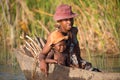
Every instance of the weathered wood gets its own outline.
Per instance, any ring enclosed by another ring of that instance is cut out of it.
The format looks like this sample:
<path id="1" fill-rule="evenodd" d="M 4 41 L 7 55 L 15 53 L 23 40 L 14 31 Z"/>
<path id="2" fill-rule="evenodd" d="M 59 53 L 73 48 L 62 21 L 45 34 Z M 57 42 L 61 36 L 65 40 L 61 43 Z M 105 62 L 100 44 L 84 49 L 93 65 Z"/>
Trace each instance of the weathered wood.
<path id="1" fill-rule="evenodd" d="M 28 80 L 120 80 L 120 73 L 108 73 L 96 72 L 88 71 L 80 69 L 74 68 L 76 69 L 71 68 L 58 65 L 54 64 L 49 64 L 49 73 L 47 78 L 43 73 L 42 74 L 38 66 L 38 62 L 36 65 L 38 67 L 35 67 L 35 59 L 24 54 L 17 50 L 16 49 L 15 54 L 17 59 L 19 63 L 21 68 L 25 75 L 27 79 Z"/>

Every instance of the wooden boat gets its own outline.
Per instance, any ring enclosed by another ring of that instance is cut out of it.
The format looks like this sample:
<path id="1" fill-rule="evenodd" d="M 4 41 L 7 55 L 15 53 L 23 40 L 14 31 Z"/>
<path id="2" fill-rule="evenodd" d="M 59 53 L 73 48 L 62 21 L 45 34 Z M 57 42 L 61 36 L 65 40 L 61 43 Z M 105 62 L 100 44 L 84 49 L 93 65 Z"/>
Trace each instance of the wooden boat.
<path id="1" fill-rule="evenodd" d="M 73 68 L 75 69 L 67 67 L 55 64 L 49 64 L 49 73 L 47 77 L 42 73 L 41 72 L 39 68 L 38 63 L 36 65 L 36 60 L 34 58 L 22 53 L 18 50 L 15 50 L 15 55 L 17 59 L 17 61 L 18 61 L 22 71 L 23 71 L 27 80 L 120 80 L 120 73 L 110 73 L 98 72 L 94 72 L 81 69 Z"/>
<path id="2" fill-rule="evenodd" d="M 23 40 L 25 41 L 25 44 L 20 47 L 19 49 L 15 49 L 15 52 L 14 52 L 18 62 L 19 62 L 20 67 L 24 74 L 27 80 L 120 80 L 120 73 L 111 73 L 97 72 L 89 71 L 81 69 L 75 68 L 74 69 L 72 68 L 59 65 L 55 64 L 49 64 L 48 75 L 47 77 L 41 72 L 38 65 L 39 65 L 37 57 L 39 52 L 41 51 L 43 46 L 44 46 L 45 42 L 43 39 L 36 37 L 38 38 L 33 39 L 28 36 L 26 36 L 27 40 Z"/>

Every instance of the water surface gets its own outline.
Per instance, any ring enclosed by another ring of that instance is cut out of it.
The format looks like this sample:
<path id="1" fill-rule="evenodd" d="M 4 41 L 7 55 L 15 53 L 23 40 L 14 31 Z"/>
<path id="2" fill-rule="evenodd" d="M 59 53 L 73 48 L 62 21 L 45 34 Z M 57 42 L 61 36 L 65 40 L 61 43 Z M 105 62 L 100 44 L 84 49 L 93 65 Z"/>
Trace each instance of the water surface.
<path id="1" fill-rule="evenodd" d="M 19 66 L 13 66 L 7 65 L 3 64 L 5 65 L 0 65 L 0 80 L 26 80 L 24 75 L 20 69 Z"/>
<path id="2" fill-rule="evenodd" d="M 89 59 L 87 58 L 84 58 L 91 62 L 93 66 L 98 68 L 104 72 L 119 72 L 120 74 L 120 55 L 113 55 L 109 56 L 103 55 L 99 55 L 97 56 L 93 56 Z"/>

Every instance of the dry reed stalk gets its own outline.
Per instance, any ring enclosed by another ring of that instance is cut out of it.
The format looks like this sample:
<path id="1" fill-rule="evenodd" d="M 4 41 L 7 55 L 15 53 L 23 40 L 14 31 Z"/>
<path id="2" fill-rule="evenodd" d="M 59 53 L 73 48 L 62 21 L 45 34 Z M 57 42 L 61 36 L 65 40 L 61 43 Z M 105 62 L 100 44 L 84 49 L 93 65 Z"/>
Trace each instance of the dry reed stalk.
<path id="1" fill-rule="evenodd" d="M 42 49 L 44 47 L 45 43 L 43 39 L 41 38 L 40 37 L 40 42 L 42 45 Z"/>
<path id="2" fill-rule="evenodd" d="M 32 55 L 33 57 L 37 57 L 36 56 L 33 51 L 34 50 L 32 50 L 27 46 L 25 46 L 24 49 L 26 55 Z M 28 53 L 29 50 L 30 53 Z M 26 52 L 26 50 L 27 50 L 27 51 Z"/>
<path id="3" fill-rule="evenodd" d="M 37 58 L 41 50 L 42 50 L 43 47 L 45 44 L 42 38 L 39 38 L 40 39 L 40 41 L 36 41 L 35 39 L 32 39 L 31 37 L 28 36 L 28 35 L 26 35 L 26 40 L 23 41 L 25 42 L 25 45 L 23 45 L 23 49 L 22 49 L 24 53 L 26 53 L 27 54 L 27 51 L 26 50 L 28 50 L 34 58 Z M 41 46 L 39 46 L 41 44 Z M 26 48 L 24 49 L 24 48 Z M 25 49 L 26 49 L 26 50 Z"/>
<path id="4" fill-rule="evenodd" d="M 37 22 L 39 23 L 46 32 L 48 34 L 50 34 L 50 31 L 46 28 L 42 22 L 38 20 Z"/>
<path id="5" fill-rule="evenodd" d="M 45 12 L 40 9 L 36 10 L 38 9 L 33 9 L 33 11 L 37 12 L 37 13 L 46 15 L 50 16 L 54 16 L 52 14 Z"/>
<path id="6" fill-rule="evenodd" d="M 31 42 L 31 43 L 38 51 L 39 53 L 42 49 L 43 48 L 40 46 L 38 45 L 42 43 L 40 42 L 37 43 L 33 40 L 31 40 L 33 39 L 28 36 L 25 37 L 28 38 Z"/>
<path id="7" fill-rule="evenodd" d="M 40 45 L 41 50 L 42 49 L 42 45 L 38 37 L 36 35 L 35 38 L 34 38 L 36 43 L 37 43 L 39 47 Z"/>
<path id="8" fill-rule="evenodd" d="M 33 40 L 32 41 L 32 37 L 31 39 L 30 37 L 26 35 L 27 40 L 28 38 L 37 48 L 41 47 Z M 40 50 L 41 50 L 41 49 L 40 48 Z"/>
<path id="9" fill-rule="evenodd" d="M 31 41 L 30 45 L 38 52 L 39 52 L 43 49 L 39 48 L 41 46 L 37 47 L 38 45 L 37 46 L 33 43 Z"/>
<path id="10" fill-rule="evenodd" d="M 15 0 L 21 5 L 22 9 L 23 11 L 24 9 L 24 13 L 25 13 L 27 18 L 31 21 L 34 22 L 35 20 L 34 15 L 33 17 L 33 12 L 30 11 L 26 4 L 24 0 Z"/>
<path id="11" fill-rule="evenodd" d="M 29 42 L 25 41 L 26 44 L 29 49 L 32 50 L 34 54 L 33 55 L 34 57 L 37 55 L 37 53 L 34 48 L 31 47 L 31 45 L 29 44 Z M 35 55 L 35 56 L 34 55 Z"/>
<path id="12" fill-rule="evenodd" d="M 94 2 L 99 4 L 95 6 L 97 7 L 95 8 L 91 7 L 94 5 L 89 4 L 92 2 L 87 3 L 91 6 L 87 7 L 85 3 L 86 2 L 80 1 L 79 1 L 81 4 L 80 8 L 77 4 L 72 3 L 72 5 L 79 14 L 80 12 L 80 14 L 77 18 L 75 22 L 78 26 L 79 31 L 78 32 L 78 36 L 80 40 L 78 41 L 80 41 L 80 45 L 81 49 L 83 49 L 88 50 L 89 53 L 89 50 L 93 53 L 97 53 L 95 52 L 99 51 L 99 53 L 108 53 L 108 51 L 112 53 L 118 52 L 117 45 L 117 43 L 114 36 L 113 35 L 114 27 L 112 27 L 113 25 L 113 23 L 109 23 L 112 21 L 109 21 L 107 17 L 105 16 L 106 14 L 104 13 L 105 7 L 105 6 L 100 4 L 99 1 L 96 1 Z M 109 30 L 109 33 L 108 35 L 104 32 L 108 32 L 107 30 Z M 95 19 L 95 15 L 98 15 L 97 19 L 96 17 Z M 98 7 L 98 10 L 95 9 Z M 107 38 L 109 36 L 110 39 Z M 111 40 L 111 38 L 112 38 L 114 39 Z M 111 51 L 112 49 L 114 51 Z M 111 41 L 113 42 L 110 42 Z"/>

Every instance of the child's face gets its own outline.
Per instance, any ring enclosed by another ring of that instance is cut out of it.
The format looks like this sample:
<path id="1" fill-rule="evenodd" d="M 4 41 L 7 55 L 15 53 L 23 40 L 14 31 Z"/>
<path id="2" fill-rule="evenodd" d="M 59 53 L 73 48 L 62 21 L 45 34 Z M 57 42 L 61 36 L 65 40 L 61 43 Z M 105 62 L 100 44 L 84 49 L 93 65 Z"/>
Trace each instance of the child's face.
<path id="1" fill-rule="evenodd" d="M 64 40 L 61 41 L 54 45 L 54 47 L 55 51 L 59 52 L 63 52 L 66 48 L 66 44 Z"/>

